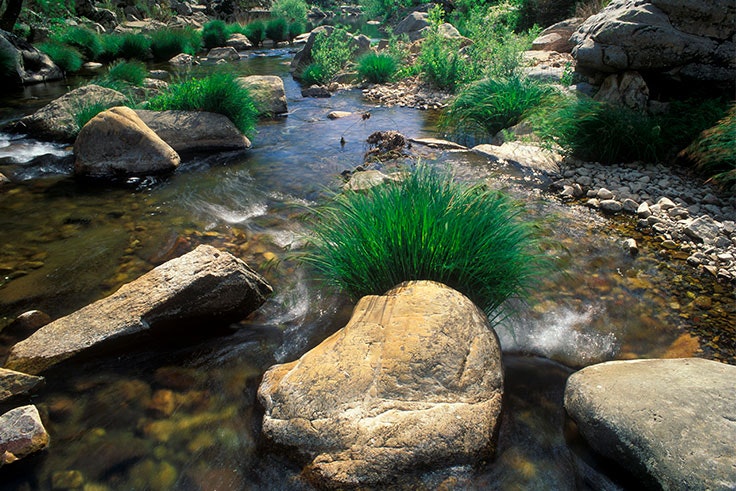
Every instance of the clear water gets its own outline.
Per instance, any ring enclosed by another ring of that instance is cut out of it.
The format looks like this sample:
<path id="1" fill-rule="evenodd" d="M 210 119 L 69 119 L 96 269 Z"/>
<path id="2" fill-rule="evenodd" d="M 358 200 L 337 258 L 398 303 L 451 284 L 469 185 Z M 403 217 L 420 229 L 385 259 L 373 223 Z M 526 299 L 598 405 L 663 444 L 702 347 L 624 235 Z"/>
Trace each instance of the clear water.
<path id="1" fill-rule="evenodd" d="M 68 149 L 0 136 L 0 171 L 22 172 L 23 180 L 0 189 L 0 316 L 5 323 L 27 309 L 41 309 L 56 319 L 108 294 L 161 263 L 206 242 L 233 253 L 266 275 L 276 292 L 253 317 L 225 328 L 203 325 L 174 339 L 146 336 L 122 351 L 64 365 L 47 372 L 47 387 L 30 400 L 40 408 L 53 439 L 49 451 L 0 470 L 2 489 L 48 489 L 68 471 L 79 471 L 91 489 L 310 489 L 299 477 L 299 462 L 260 440 L 260 410 L 254 396 L 262 374 L 270 365 L 295 359 L 348 321 L 352 305 L 347 299 L 321 289 L 308 272 L 289 259 L 289 250 L 299 249 L 306 207 L 316 204 L 341 185 L 340 173 L 361 164 L 370 132 L 393 129 L 411 137 L 436 136 L 434 114 L 402 108 L 381 108 L 365 103 L 359 91 L 342 92 L 329 99 L 304 99 L 288 72 L 289 50 L 253 53 L 238 66 L 244 74 L 278 74 L 285 79 L 290 115 L 259 125 L 252 150 L 245 153 L 206 156 L 183 164 L 173 176 L 140 180 L 125 186 L 89 186 L 75 181 L 63 165 L 48 169 L 32 157 Z M 496 459 L 476 469 L 456 468 L 417 475 L 416 489 L 433 488 L 452 481 L 462 489 L 589 489 L 618 478 L 575 447 L 566 430 L 561 398 L 569 369 L 609 359 L 693 355 L 733 361 L 736 304 L 732 289 L 693 274 L 682 262 L 668 257 L 634 231 L 629 222 L 604 220 L 589 211 L 544 199 L 521 170 L 495 165 L 471 154 L 435 151 L 414 146 L 414 158 L 449 166 L 463 179 L 486 180 L 490 186 L 505 188 L 526 202 L 532 216 L 544 219 L 544 232 L 555 244 L 559 273 L 549 276 L 527 305 L 520 305 L 497 329 L 506 354 L 506 408 L 501 425 Z M 17 117 L 67 89 L 50 85 L 35 89 L 39 99 L 21 99 L 4 105 L 3 119 Z M 633 259 L 621 249 L 622 240 L 632 235 L 640 240 L 642 252 Z M 371 113 L 366 121 L 359 114 L 335 121 L 325 118 L 331 109 Z M 711 308 L 697 308 L 695 298 L 709 296 Z M 3 351 L 14 341 L 9 334 L 0 332 Z"/>

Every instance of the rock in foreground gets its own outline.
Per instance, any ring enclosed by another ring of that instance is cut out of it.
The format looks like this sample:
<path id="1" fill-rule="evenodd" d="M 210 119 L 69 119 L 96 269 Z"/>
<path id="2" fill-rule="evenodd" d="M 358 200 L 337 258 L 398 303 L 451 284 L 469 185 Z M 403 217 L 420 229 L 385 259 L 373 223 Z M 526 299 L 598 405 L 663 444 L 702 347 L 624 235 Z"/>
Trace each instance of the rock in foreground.
<path id="1" fill-rule="evenodd" d="M 423 281 L 403 283 L 383 296 L 367 296 L 359 301 L 348 324 L 297 361 L 273 367 L 266 372 L 258 394 L 265 409 L 263 433 L 278 444 L 296 448 L 310 459 L 306 472 L 319 486 L 334 487 L 396 483 L 408 471 L 426 466 L 449 466 L 460 463 L 471 463 L 488 456 L 493 450 L 492 439 L 500 413 L 503 388 L 503 375 L 498 340 L 482 312 L 468 299 L 453 289 L 437 283 Z"/>
<path id="2" fill-rule="evenodd" d="M 29 405 L 14 409 L 0 416 L 0 467 L 5 464 L 11 463 L 33 453 L 45 449 L 49 443 L 49 436 L 42 423 L 38 411 L 35 406 Z"/>
<path id="3" fill-rule="evenodd" d="M 695 358 L 684 359 L 619 361 L 590 366 L 574 374 L 569 378 L 565 394 L 565 407 L 590 445 L 599 453 L 618 462 L 654 487 L 665 489 L 736 489 L 736 370 L 736 366 Z"/>
<path id="4" fill-rule="evenodd" d="M 283 81 L 280 77 L 271 75 L 253 75 L 245 77 L 239 77 L 237 80 L 240 85 L 248 89 L 249 93 L 252 98 L 260 116 L 271 117 L 288 112 L 285 88 Z"/>
<path id="5" fill-rule="evenodd" d="M 244 317 L 259 307 L 272 290 L 264 279 L 242 261 L 211 246 L 201 245 L 191 252 L 161 265 L 132 282 L 121 287 L 116 293 L 49 324 L 12 348 L 6 367 L 34 374 L 42 371 L 81 352 L 108 344 L 114 340 L 159 327 L 172 326 L 189 321 L 206 320 L 225 321 Z"/>

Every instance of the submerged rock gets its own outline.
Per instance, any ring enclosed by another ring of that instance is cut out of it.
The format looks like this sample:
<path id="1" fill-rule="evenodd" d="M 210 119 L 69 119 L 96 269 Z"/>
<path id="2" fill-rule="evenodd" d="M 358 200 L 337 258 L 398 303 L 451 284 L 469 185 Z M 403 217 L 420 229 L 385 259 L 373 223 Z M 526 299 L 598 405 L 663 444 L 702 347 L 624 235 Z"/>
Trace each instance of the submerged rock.
<path id="1" fill-rule="evenodd" d="M 465 296 L 440 283 L 420 281 L 404 283 L 382 296 L 366 296 L 359 301 L 348 324 L 297 361 L 271 367 L 264 376 L 258 395 L 265 409 L 262 433 L 276 443 L 296 448 L 310 459 L 306 472 L 321 486 L 366 486 L 395 482 L 412 469 L 477 462 L 491 455 L 503 391 L 503 373 L 499 343 L 484 314 Z"/>
<path id="2" fill-rule="evenodd" d="M 252 75 L 245 77 L 239 77 L 237 80 L 240 85 L 246 88 L 251 96 L 260 116 L 266 116 L 270 117 L 288 112 L 284 83 L 280 77 L 272 75 Z"/>
<path id="3" fill-rule="evenodd" d="M 695 358 L 682 359 L 619 361 L 590 366 L 574 374 L 569 378 L 565 393 L 565 408 L 578 425 L 581 433 L 594 450 L 619 463 L 650 485 L 663 489 L 734 489 L 736 485 L 736 389 L 736 366 Z"/>
<path id="4" fill-rule="evenodd" d="M 104 111 L 93 118 L 82 128 L 74 144 L 75 162 L 75 175 L 96 178 L 110 178 L 158 174 L 175 170 L 181 161 L 177 152 L 148 127 L 132 109 L 121 106 Z"/>
<path id="5" fill-rule="evenodd" d="M 0 466 L 11 463 L 26 456 L 44 449 L 48 446 L 50 438 L 42 423 L 37 409 L 32 404 L 11 410 L 0 416 Z"/>
<path id="6" fill-rule="evenodd" d="M 263 278 L 242 261 L 229 254 L 207 245 L 201 245 L 191 252 L 161 265 L 132 282 L 123 286 L 115 293 L 49 324 L 12 348 L 6 367 L 35 374 L 77 354 L 107 345 L 120 338 L 125 338 L 144 331 L 204 319 L 223 322 L 244 317 L 259 307 L 272 290 Z"/>
<path id="7" fill-rule="evenodd" d="M 44 378 L 10 370 L 0 368 L 0 403 L 4 402 L 9 399 L 17 395 L 30 393 L 44 383 Z"/>

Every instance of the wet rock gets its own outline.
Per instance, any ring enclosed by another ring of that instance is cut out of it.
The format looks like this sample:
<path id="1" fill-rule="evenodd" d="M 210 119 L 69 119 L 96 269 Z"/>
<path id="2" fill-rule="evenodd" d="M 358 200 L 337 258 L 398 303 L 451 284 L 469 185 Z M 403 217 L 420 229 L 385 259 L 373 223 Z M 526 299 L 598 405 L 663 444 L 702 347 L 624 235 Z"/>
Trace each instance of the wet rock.
<path id="1" fill-rule="evenodd" d="M 624 248 L 629 254 L 633 256 L 637 254 L 638 254 L 639 250 L 638 245 L 635 239 L 631 238 L 629 238 L 625 240 L 623 244 Z"/>
<path id="2" fill-rule="evenodd" d="M 47 314 L 38 310 L 33 310 L 22 313 L 18 316 L 9 327 L 8 329 L 17 334 L 23 337 L 26 337 L 45 325 L 52 321 L 51 317 Z"/>
<path id="3" fill-rule="evenodd" d="M 145 331 L 203 318 L 221 322 L 244 317 L 260 306 L 272 289 L 264 279 L 240 260 L 211 246 L 201 245 L 191 252 L 158 267 L 134 281 L 123 286 L 116 293 L 49 324 L 12 348 L 6 367 L 35 374 L 79 353 L 110 344 L 120 339 Z"/>
<path id="4" fill-rule="evenodd" d="M 484 144 L 473 147 L 472 151 L 488 157 L 495 161 L 502 160 L 519 166 L 554 174 L 560 171 L 559 165 L 562 160 L 562 156 L 556 152 L 547 150 L 537 146 L 513 141 L 511 142 L 505 142 L 500 146 Z"/>
<path id="5" fill-rule="evenodd" d="M 327 114 L 327 118 L 332 120 L 339 119 L 349 116 L 353 114 L 352 112 L 344 111 L 332 111 Z"/>
<path id="6" fill-rule="evenodd" d="M 176 408 L 176 398 L 174 392 L 170 390 L 163 389 L 154 392 L 148 405 L 146 408 L 156 416 L 161 417 L 167 417 L 171 416 Z"/>
<path id="7" fill-rule="evenodd" d="M 565 408 L 578 425 L 583 436 L 596 451 L 620 464 L 642 479 L 642 485 L 666 489 L 728 489 L 736 486 L 736 430 L 734 426 L 736 399 L 734 388 L 736 367 L 703 359 L 686 359 L 619 361 L 590 366 L 574 374 L 569 378 L 565 394 Z"/>
<path id="8" fill-rule="evenodd" d="M 127 100 L 125 95 L 117 91 L 91 84 L 73 90 L 51 102 L 34 113 L 21 119 L 9 127 L 11 131 L 19 133 L 27 133 L 35 138 L 69 142 L 74 140 L 80 130 L 74 118 L 74 114 L 85 107 L 100 104 L 107 108 L 124 104 Z"/>
<path id="9" fill-rule="evenodd" d="M 248 89 L 260 116 L 271 117 L 288 112 L 286 95 L 283 81 L 279 76 L 265 75 L 253 75 L 245 77 L 239 77 L 237 80 L 240 85 Z"/>
<path id="10" fill-rule="evenodd" d="M 41 421 L 39 413 L 35 406 L 29 405 L 11 410 L 0 416 L 0 466 L 11 463 L 33 453 L 43 450 L 48 446 L 50 438 Z"/>
<path id="11" fill-rule="evenodd" d="M 179 111 L 175 110 L 161 111 L 135 110 L 135 112 L 146 125 L 179 154 L 185 156 L 203 152 L 217 152 L 247 150 L 252 144 L 225 115 L 203 111 Z"/>
<path id="12" fill-rule="evenodd" d="M 220 47 L 212 48 L 207 54 L 207 58 L 210 60 L 215 60 L 238 61 L 240 58 L 240 56 L 235 48 L 227 46 L 229 47 Z"/>
<path id="13" fill-rule="evenodd" d="M 226 46 L 234 48 L 237 51 L 244 51 L 253 47 L 253 46 L 249 39 L 244 35 L 240 33 L 235 33 L 230 36 L 226 42 Z"/>
<path id="14" fill-rule="evenodd" d="M 84 475 L 79 470 L 69 470 L 67 471 L 58 471 L 53 473 L 51 478 L 52 490 L 70 490 L 82 488 L 85 483 Z"/>
<path id="15" fill-rule="evenodd" d="M 330 91 L 324 87 L 315 85 L 302 89 L 301 92 L 302 97 L 327 98 L 331 97 Z"/>
<path id="16" fill-rule="evenodd" d="M 75 162 L 75 174 L 82 177 L 101 178 L 109 178 L 157 174 L 174 171 L 181 161 L 178 153 L 144 123 L 134 110 L 121 106 L 104 111 L 93 118 L 82 129 L 74 144 Z"/>
<path id="17" fill-rule="evenodd" d="M 271 367 L 264 376 L 257 395 L 265 409 L 263 432 L 266 437 L 280 444 L 295 448 L 311 460 L 306 471 L 319 486 L 366 486 L 398 481 L 404 473 L 419 467 L 472 463 L 488 456 L 493 447 L 492 435 L 497 424 L 503 388 L 503 378 L 499 344 L 483 313 L 461 294 L 441 284 L 422 281 L 405 283 L 382 296 L 369 296 L 359 300 L 349 324 L 295 362 Z"/>
<path id="18" fill-rule="evenodd" d="M 154 376 L 154 380 L 160 385 L 167 388 L 181 391 L 193 388 L 198 382 L 198 375 L 196 370 L 183 367 L 175 367 L 162 367 L 156 370 Z"/>
<path id="19" fill-rule="evenodd" d="M 44 377 L 39 377 L 11 370 L 0 368 L 0 404 L 15 396 L 32 393 L 43 385 L 44 381 Z"/>
<path id="20" fill-rule="evenodd" d="M 468 148 L 464 146 L 451 141 L 441 139 L 433 138 L 409 138 L 408 140 L 413 143 L 424 145 L 433 148 L 448 150 L 468 150 Z"/>

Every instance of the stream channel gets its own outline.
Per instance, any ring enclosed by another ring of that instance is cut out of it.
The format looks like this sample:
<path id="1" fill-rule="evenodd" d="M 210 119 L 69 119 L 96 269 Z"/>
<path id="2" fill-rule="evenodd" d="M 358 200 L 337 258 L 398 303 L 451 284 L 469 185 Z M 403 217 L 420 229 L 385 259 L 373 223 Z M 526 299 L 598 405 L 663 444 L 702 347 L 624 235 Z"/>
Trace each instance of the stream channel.
<path id="1" fill-rule="evenodd" d="M 25 310 L 40 309 L 56 319 L 111 293 L 157 265 L 206 243 L 231 252 L 265 275 L 275 289 L 271 299 L 248 319 L 227 327 L 203 325 L 162 339 L 146 335 L 122 351 L 62 365 L 46 373 L 46 387 L 28 401 L 38 406 L 53 440 L 48 451 L 0 469 L 0 489 L 46 490 L 66 479 L 82 479 L 86 489 L 164 490 L 311 489 L 299 476 L 299 462 L 270 448 L 260 439 L 261 411 L 255 395 L 262 374 L 271 364 L 294 360 L 347 322 L 353 304 L 342 296 L 325 291 L 304 267 L 289 259 L 288 251 L 300 248 L 306 207 L 318 205 L 342 184 L 340 173 L 362 164 L 368 135 L 378 130 L 397 130 L 409 137 L 437 137 L 435 113 L 411 109 L 377 107 L 364 100 L 360 90 L 342 91 L 327 99 L 303 98 L 287 67 L 293 50 L 249 50 L 235 69 L 244 74 L 276 74 L 285 79 L 289 116 L 259 123 L 252 149 L 244 153 L 213 155 L 187 161 L 170 177 L 141 179 L 122 187 L 75 182 L 69 166 L 31 160 L 42 154 L 70 154 L 68 148 L 0 134 L 0 171 L 21 179 L 0 189 L 0 328 Z M 543 194 L 543 179 L 468 152 L 438 151 L 414 144 L 412 159 L 450 167 L 459 178 L 487 182 L 492 188 L 504 188 L 526 203 L 532 216 L 542 219 L 544 234 L 554 243 L 559 272 L 546 278 L 529 302 L 496 328 L 503 347 L 506 374 L 505 403 L 495 458 L 474 468 L 436 469 L 417 474 L 412 489 L 635 489 L 619 471 L 595 459 L 577 437 L 561 406 L 564 383 L 571 370 L 605 360 L 656 357 L 702 356 L 732 363 L 736 304 L 731 285 L 718 285 L 638 234 L 629 218 L 607 219 L 583 207 L 560 204 Z M 71 80 L 0 95 L 0 120 L 6 122 L 35 110 L 82 80 Z M 620 245 L 628 236 L 640 240 L 641 253 L 633 258 Z M 325 116 L 333 109 L 358 113 L 332 121 Z M 14 339 L 0 332 L 1 356 Z"/>

